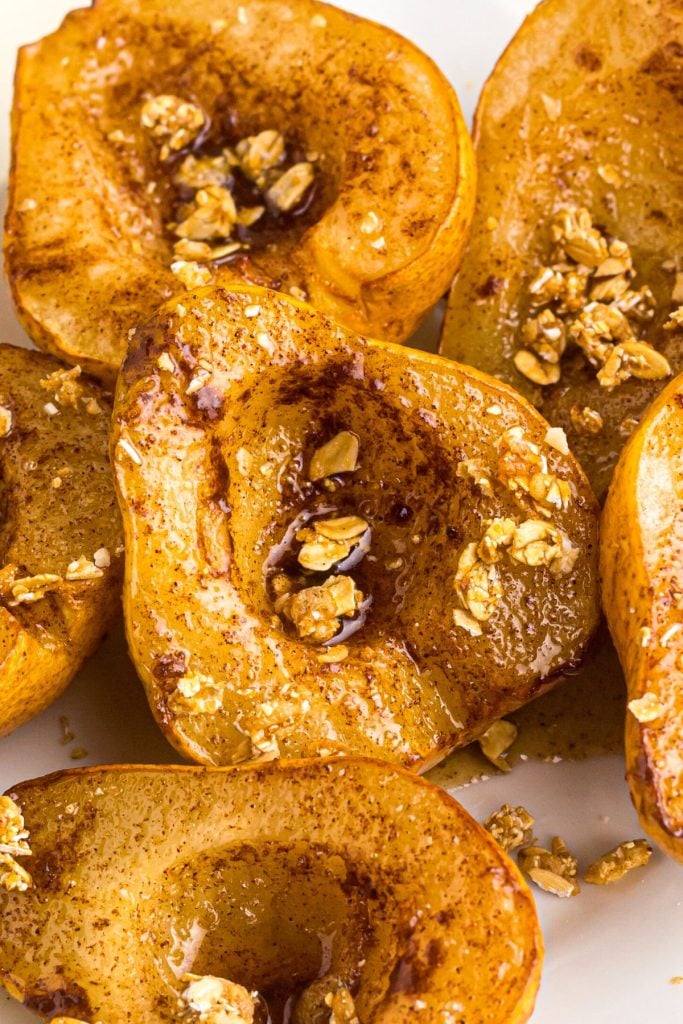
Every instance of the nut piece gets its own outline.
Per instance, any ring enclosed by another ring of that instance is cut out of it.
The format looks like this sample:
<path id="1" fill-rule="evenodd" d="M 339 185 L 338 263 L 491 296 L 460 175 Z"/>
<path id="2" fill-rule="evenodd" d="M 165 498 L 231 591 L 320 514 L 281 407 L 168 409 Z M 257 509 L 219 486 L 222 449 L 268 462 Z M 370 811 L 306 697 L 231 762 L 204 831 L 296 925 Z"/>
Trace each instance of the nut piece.
<path id="1" fill-rule="evenodd" d="M 205 116 L 198 106 L 173 95 L 164 94 L 148 99 L 142 107 L 141 120 L 143 127 L 148 128 L 152 137 L 161 144 L 160 156 L 163 161 L 173 152 L 184 148 L 198 136 L 205 124 Z"/>
<path id="2" fill-rule="evenodd" d="M 494 565 L 487 564 L 478 556 L 478 542 L 471 542 L 465 547 L 460 555 L 454 581 L 457 598 L 464 609 L 480 622 L 487 621 L 493 614 L 499 602 L 503 592 L 497 569 Z"/>
<path id="3" fill-rule="evenodd" d="M 510 748 L 518 735 L 518 729 L 514 723 L 501 719 L 492 724 L 478 739 L 479 746 L 484 756 L 503 772 L 511 772 L 511 766 L 503 756 Z"/>
<path id="4" fill-rule="evenodd" d="M 306 192 L 314 181 L 314 170 L 312 164 L 308 162 L 301 162 L 290 167 L 266 192 L 266 198 L 282 212 L 288 212 L 294 209 L 302 200 Z"/>
<path id="5" fill-rule="evenodd" d="M 200 673 L 195 673 L 181 676 L 171 697 L 172 704 L 181 707 L 191 714 L 215 714 L 223 705 L 221 690 L 214 678 Z"/>
<path id="6" fill-rule="evenodd" d="M 25 826 L 23 816 L 19 807 L 9 796 L 0 796 L 0 853 L 16 856 L 31 856 L 31 851 L 28 841 L 29 833 Z"/>
<path id="7" fill-rule="evenodd" d="M 646 865 L 652 854 L 652 847 L 643 839 L 623 842 L 599 858 L 588 867 L 584 877 L 585 881 L 590 884 L 605 885 L 618 881 L 632 869 Z"/>
<path id="8" fill-rule="evenodd" d="M 177 224 L 174 230 L 178 237 L 195 241 L 207 241 L 225 238 L 229 238 L 237 221 L 237 211 L 232 194 L 227 188 L 216 185 L 211 185 L 197 191 L 193 199 L 184 209 L 184 219 Z"/>
<path id="9" fill-rule="evenodd" d="M 174 176 L 173 181 L 176 186 L 192 189 L 201 189 L 213 185 L 223 185 L 230 177 L 232 165 L 226 151 L 216 156 L 196 156 L 191 154 L 187 156 Z"/>
<path id="10" fill-rule="evenodd" d="M 535 317 L 528 320 L 522 328 L 522 339 L 526 347 L 532 351 L 539 359 L 552 364 L 558 363 L 566 347 L 566 330 L 563 321 L 553 313 L 550 309 L 546 308 Z"/>
<path id="11" fill-rule="evenodd" d="M 645 692 L 642 697 L 629 701 L 628 706 L 629 711 L 632 713 L 639 723 L 646 724 L 657 720 L 665 713 L 666 709 L 658 697 L 653 692 Z"/>
<path id="12" fill-rule="evenodd" d="M 30 874 L 8 853 L 0 853 L 0 888 L 4 888 L 8 892 L 24 892 L 33 886 L 32 879 Z"/>
<path id="13" fill-rule="evenodd" d="M 345 472 L 352 472 L 356 470 L 358 464 L 359 446 L 359 439 L 356 434 L 349 431 L 340 431 L 326 443 L 315 450 L 311 459 L 308 476 L 312 482 Z"/>
<path id="14" fill-rule="evenodd" d="M 453 621 L 456 626 L 465 630 L 471 635 L 477 637 L 482 635 L 482 628 L 478 621 L 468 612 L 459 608 L 453 609 Z"/>
<path id="15" fill-rule="evenodd" d="M 505 851 L 509 852 L 525 845 L 531 841 L 534 818 L 523 806 L 512 807 L 506 803 L 488 817 L 484 823 L 484 827 Z"/>
<path id="16" fill-rule="evenodd" d="M 295 538 L 303 544 L 298 555 L 299 564 L 304 568 L 318 572 L 326 572 L 349 555 L 353 549 L 361 544 L 369 529 L 369 524 L 359 516 L 346 516 L 315 521 L 312 526 L 298 531 Z M 370 545 L 366 543 L 362 546 L 367 549 Z"/>
<path id="17" fill-rule="evenodd" d="M 529 876 L 536 884 L 542 890 L 562 898 L 567 898 L 577 894 L 579 891 L 579 887 L 577 883 L 573 881 L 546 869 L 540 868 L 531 868 L 528 872 Z"/>
<path id="18" fill-rule="evenodd" d="M 600 413 L 588 406 L 581 407 L 575 404 L 570 411 L 570 415 L 573 427 L 579 433 L 593 435 L 597 435 L 603 430 L 604 422 Z"/>
<path id="19" fill-rule="evenodd" d="M 517 527 L 513 541 L 509 551 L 511 558 L 523 564 L 534 567 L 546 565 L 554 575 L 566 574 L 572 570 L 578 557 L 579 551 L 571 542 L 564 532 L 546 521 L 538 519 L 528 519 Z"/>
<path id="20" fill-rule="evenodd" d="M 103 570 L 93 563 L 82 554 L 78 559 L 68 564 L 64 578 L 68 581 L 82 581 L 95 579 L 104 576 Z"/>
<path id="21" fill-rule="evenodd" d="M 577 859 L 572 856 L 561 837 L 553 837 L 550 850 L 536 846 L 531 846 L 521 850 L 518 855 L 518 862 L 522 871 L 526 872 L 539 887 L 560 897 L 567 897 L 575 895 L 580 891 L 576 878 L 578 867 Z"/>
<path id="22" fill-rule="evenodd" d="M 501 560 L 505 551 L 510 545 L 514 537 L 517 525 L 513 519 L 509 518 L 496 517 L 488 522 L 487 528 L 477 549 L 477 554 L 480 559 L 488 564 L 492 564 Z"/>
<path id="23" fill-rule="evenodd" d="M 551 229 L 552 240 L 560 243 L 566 255 L 578 263 L 590 268 L 598 267 L 608 256 L 608 245 L 600 232 L 592 226 L 592 216 L 586 208 L 564 208 L 554 217 Z"/>
<path id="24" fill-rule="evenodd" d="M 333 638 L 341 626 L 341 617 L 354 615 L 363 600 L 363 596 L 350 577 L 339 575 L 330 577 L 320 586 L 306 588 L 297 592 L 285 601 L 281 611 L 292 621 L 300 638 L 322 643 Z"/>
<path id="25" fill-rule="evenodd" d="M 181 979 L 188 985 L 181 994 L 181 999 L 186 1008 L 182 1019 L 198 1024 L 252 1024 L 254 1018 L 255 1000 L 258 996 L 255 992 L 250 993 L 247 989 L 226 979 L 212 976 L 200 976 L 187 973 Z"/>
<path id="26" fill-rule="evenodd" d="M 269 129 L 243 139 L 236 145 L 235 152 L 242 172 L 257 184 L 259 188 L 264 188 L 267 179 L 265 172 L 273 169 L 283 160 L 285 153 L 285 141 L 283 136 L 279 131 Z"/>
<path id="27" fill-rule="evenodd" d="M 329 1024 L 359 1024 L 359 1020 L 357 1015 L 353 998 L 347 988 L 341 986 L 336 993 L 330 992 L 325 997 L 325 1005 L 329 1007 L 331 1011 L 329 1019 Z"/>
<path id="28" fill-rule="evenodd" d="M 610 390 L 631 377 L 648 380 L 658 380 L 671 376 L 673 372 L 667 359 L 646 342 L 631 340 L 615 346 L 597 376 L 599 383 Z"/>
<path id="29" fill-rule="evenodd" d="M 8 588 L 9 594 L 7 602 L 9 607 L 13 607 L 26 603 L 34 603 L 44 598 L 47 593 L 58 588 L 61 581 L 61 576 L 45 573 L 29 577 L 25 577 L 6 582 L 4 586 Z"/>
<path id="30" fill-rule="evenodd" d="M 518 371 L 534 383 L 543 386 L 555 384 L 560 380 L 561 372 L 559 364 L 546 362 L 529 349 L 520 349 L 513 355 L 513 362 Z"/>

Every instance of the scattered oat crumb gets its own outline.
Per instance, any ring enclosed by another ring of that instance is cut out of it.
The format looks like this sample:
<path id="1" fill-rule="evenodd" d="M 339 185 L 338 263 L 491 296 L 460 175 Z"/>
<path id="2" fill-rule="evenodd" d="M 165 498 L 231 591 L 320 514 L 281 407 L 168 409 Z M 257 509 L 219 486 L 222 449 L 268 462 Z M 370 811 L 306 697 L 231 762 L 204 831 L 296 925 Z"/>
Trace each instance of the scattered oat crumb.
<path id="1" fill-rule="evenodd" d="M 43 405 L 43 410 L 48 416 L 53 417 L 58 415 L 59 411 L 58 407 L 52 402 L 48 402 Z"/>
<path id="2" fill-rule="evenodd" d="M 124 452 L 137 466 L 142 465 L 142 458 L 137 450 L 129 440 L 125 438 L 120 438 L 117 444 L 117 448 Z"/>
<path id="3" fill-rule="evenodd" d="M 111 563 L 111 558 L 109 550 L 105 547 L 101 547 L 93 554 L 93 561 L 96 567 L 100 569 L 108 568 Z"/>
<path id="4" fill-rule="evenodd" d="M 76 738 L 72 730 L 71 731 L 69 720 L 67 716 L 59 716 L 59 723 L 61 732 L 60 743 L 62 745 L 67 745 L 72 742 Z"/>
<path id="5" fill-rule="evenodd" d="M 82 760 L 88 756 L 88 751 L 84 747 L 78 746 L 71 750 L 70 755 L 71 760 Z"/>
<path id="6" fill-rule="evenodd" d="M 565 432 L 562 427 L 549 427 L 543 440 L 548 444 L 562 454 L 566 455 L 570 453 Z"/>

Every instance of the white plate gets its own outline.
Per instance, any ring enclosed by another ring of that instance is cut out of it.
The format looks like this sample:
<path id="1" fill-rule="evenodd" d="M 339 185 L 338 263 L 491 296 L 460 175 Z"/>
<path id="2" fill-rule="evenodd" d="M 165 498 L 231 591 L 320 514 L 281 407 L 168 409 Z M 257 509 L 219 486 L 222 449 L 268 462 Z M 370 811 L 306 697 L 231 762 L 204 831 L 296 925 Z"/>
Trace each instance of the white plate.
<path id="1" fill-rule="evenodd" d="M 656 852 L 648 868 L 607 889 L 585 886 L 579 897 L 568 901 L 537 893 L 547 951 L 542 985 L 533 1024 L 639 1024 L 643 1021 L 671 1024 L 683 1022 L 683 986 L 670 983 L 673 976 L 683 975 L 683 874 L 675 864 Z M 121 631 L 117 629 L 65 695 L 41 717 L 0 742 L 0 792 L 20 779 L 75 765 L 114 762 L 173 762 L 179 759 L 158 732 L 125 652 Z M 504 800 L 529 806 L 537 818 L 536 834 L 544 841 L 559 832 L 585 864 L 617 842 L 642 835 L 627 795 L 621 759 L 615 756 L 578 763 L 548 764 L 528 761 L 511 772 L 457 792 L 460 800 L 480 820 Z M 524 0 L 346 0 L 348 9 L 385 23 L 413 39 L 437 61 L 455 85 L 468 118 L 472 114 L 479 88 L 532 2 Z M 71 5 L 70 0 L 29 0 L 15 5 L 3 0 L 0 46 L 0 186 L 4 203 L 8 157 L 7 121 L 16 48 L 54 28 Z M 4 283 L 0 295 L 0 340 L 22 342 L 26 338 L 16 322 Z M 25 1024 L 34 1018 L 0 992 L 0 1024 Z M 67 715 L 76 738 L 70 745 L 60 745 L 59 717 Z M 69 756 L 75 745 L 88 749 L 87 759 L 75 763 Z"/>

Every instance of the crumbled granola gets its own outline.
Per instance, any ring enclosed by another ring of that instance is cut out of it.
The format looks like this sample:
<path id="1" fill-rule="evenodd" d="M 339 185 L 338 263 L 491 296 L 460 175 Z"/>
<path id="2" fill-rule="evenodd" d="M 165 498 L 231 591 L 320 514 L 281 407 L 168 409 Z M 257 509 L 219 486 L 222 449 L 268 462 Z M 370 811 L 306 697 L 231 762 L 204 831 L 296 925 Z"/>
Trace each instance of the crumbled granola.
<path id="1" fill-rule="evenodd" d="M 600 413 L 596 410 L 588 406 L 583 407 L 576 405 L 570 409 L 570 416 L 573 427 L 579 433 L 594 435 L 600 434 L 604 427 L 604 422 Z"/>
<path id="2" fill-rule="evenodd" d="M 229 179 L 234 161 L 230 157 L 229 151 L 224 151 L 216 156 L 201 155 L 197 156 L 191 154 L 186 157 L 180 166 L 173 179 L 175 185 L 181 187 L 189 189 L 202 189 L 212 185 L 220 186 L 225 184 Z"/>
<path id="3" fill-rule="evenodd" d="M 171 271 L 181 282 L 188 290 L 190 290 L 208 285 L 211 281 L 212 275 L 209 268 L 193 261 L 177 260 L 170 264 Z"/>
<path id="4" fill-rule="evenodd" d="M 341 618 L 354 615 L 363 601 L 363 595 L 357 588 L 353 579 L 343 575 L 335 575 L 330 577 L 321 585 L 300 590 L 287 599 L 282 607 L 282 613 L 292 622 L 301 638 L 323 643 L 333 638 L 341 627 Z"/>
<path id="5" fill-rule="evenodd" d="M 0 852 L 0 888 L 4 888 L 8 892 L 24 892 L 31 888 L 33 883 L 31 876 L 10 854 L 6 853 Z"/>
<path id="6" fill-rule="evenodd" d="M 457 477 L 461 479 L 472 479 L 479 490 L 482 494 L 489 497 L 493 497 L 493 489 L 491 477 L 488 469 L 480 459 L 472 458 L 460 462 L 457 466 L 456 473 Z"/>
<path id="7" fill-rule="evenodd" d="M 84 389 L 78 379 L 81 374 L 81 368 L 77 365 L 68 370 L 60 369 L 40 380 L 40 386 L 45 390 L 52 392 L 54 400 L 60 405 L 77 408 L 79 400 L 84 396 Z"/>
<path id="8" fill-rule="evenodd" d="M 610 851 L 599 858 L 588 867 L 584 876 L 585 881 L 590 884 L 605 885 L 618 881 L 633 869 L 647 864 L 652 854 L 652 849 L 648 842 L 643 839 L 623 842 Z"/>
<path id="9" fill-rule="evenodd" d="M 683 328 L 683 304 L 675 310 L 671 312 L 668 319 L 664 325 L 665 330 L 674 330 Z"/>
<path id="10" fill-rule="evenodd" d="M 349 990 L 345 987 L 341 987 L 335 992 L 329 992 L 325 997 L 325 1005 L 330 1008 L 329 1024 L 359 1024 L 359 1020 L 357 1015 L 353 998 Z"/>
<path id="11" fill-rule="evenodd" d="M 266 193 L 266 198 L 282 212 L 289 212 L 299 205 L 307 191 L 314 182 L 314 170 L 312 164 L 308 162 L 301 162 L 293 165 L 270 186 Z"/>
<path id="12" fill-rule="evenodd" d="M 488 564 L 478 556 L 478 542 L 470 542 L 461 552 L 454 580 L 454 586 L 457 597 L 463 608 L 479 622 L 489 621 L 502 597 L 503 591 L 496 565 Z"/>
<path id="13" fill-rule="evenodd" d="M 523 564 L 534 567 L 547 566 L 554 575 L 562 575 L 571 572 L 576 562 L 579 552 L 562 530 L 543 520 L 537 519 L 528 519 L 517 527 L 512 543 L 509 549 L 510 557 Z"/>
<path id="14" fill-rule="evenodd" d="M 597 378 L 601 385 L 610 390 L 631 377 L 648 380 L 658 380 L 671 376 L 673 372 L 667 359 L 660 353 L 647 343 L 634 340 L 615 345 L 612 349 L 602 368 L 598 371 Z"/>
<path id="15" fill-rule="evenodd" d="M 28 577 L 24 577 L 7 581 L 4 586 L 8 592 L 8 606 L 13 607 L 23 604 L 34 603 L 41 600 L 51 591 L 58 589 L 62 579 L 58 574 L 43 573 Z"/>
<path id="16" fill-rule="evenodd" d="M 531 313 L 521 330 L 520 347 L 512 357 L 517 370 L 539 385 L 557 384 L 561 374 L 561 358 L 568 345 L 580 348 L 589 364 L 596 369 L 600 383 L 611 389 L 630 377 L 642 379 L 659 379 L 669 375 L 667 360 L 638 338 L 633 325 L 652 319 L 654 312 L 654 298 L 648 286 L 635 290 L 630 287 L 635 274 L 630 247 L 622 240 L 608 237 L 593 225 L 589 210 L 571 207 L 560 210 L 551 223 L 550 234 L 554 247 L 555 262 L 540 268 L 527 287 Z M 597 172 L 615 181 L 616 168 L 602 164 Z"/>
<path id="17" fill-rule="evenodd" d="M 246 176 L 255 182 L 260 189 L 264 189 L 268 181 L 267 172 L 271 171 L 283 161 L 285 154 L 285 141 L 283 135 L 278 131 L 269 129 L 261 132 L 256 135 L 247 137 L 241 140 L 235 148 L 235 153 L 241 169 Z"/>
<path id="18" fill-rule="evenodd" d="M 628 709 L 640 724 L 647 724 L 653 722 L 661 718 L 665 712 L 666 708 L 657 695 L 651 692 L 645 692 L 642 697 L 634 699 L 628 702 Z"/>
<path id="19" fill-rule="evenodd" d="M 551 226 L 551 236 L 555 242 L 559 242 L 567 255 L 581 265 L 594 268 L 599 266 L 608 256 L 608 248 L 606 240 L 592 224 L 592 217 L 586 208 L 566 208 L 556 213 Z"/>
<path id="20" fill-rule="evenodd" d="M 517 726 L 512 722 L 501 719 L 492 724 L 478 739 L 479 746 L 484 756 L 503 772 L 509 772 L 512 768 L 503 755 L 510 749 L 518 734 Z"/>
<path id="21" fill-rule="evenodd" d="M 213 677 L 199 673 L 185 675 L 179 678 L 174 692 L 171 698 L 174 704 L 179 705 L 192 714 L 215 714 L 222 706 L 222 699 L 221 688 Z"/>
<path id="22" fill-rule="evenodd" d="M 197 191 L 193 199 L 183 210 L 183 219 L 175 226 L 174 231 L 178 237 L 197 241 L 209 241 L 217 239 L 229 238 L 237 221 L 237 209 L 230 189 L 217 185 L 210 185 Z"/>
<path id="23" fill-rule="evenodd" d="M 369 527 L 367 521 L 358 516 L 345 516 L 333 518 L 316 520 L 312 525 L 297 532 L 296 539 L 303 544 L 298 554 L 298 563 L 306 569 L 319 572 L 325 572 L 347 557 L 356 546 L 360 544 Z"/>
<path id="24" fill-rule="evenodd" d="M 327 442 L 315 450 L 311 458 L 308 475 L 309 479 L 313 482 L 342 473 L 355 471 L 358 465 L 359 445 L 359 437 L 351 431 L 344 430 L 339 432 Z"/>
<path id="25" fill-rule="evenodd" d="M 205 117 L 200 107 L 174 95 L 163 94 L 151 98 L 144 103 L 141 112 L 141 124 L 149 130 L 152 137 L 161 144 L 160 155 L 162 160 L 166 160 L 173 151 L 179 151 L 195 140 L 205 126 Z"/>
<path id="26" fill-rule="evenodd" d="M 19 856 L 31 856 L 31 851 L 28 841 L 29 833 L 25 827 L 24 818 L 18 805 L 8 796 L 0 796 L 0 853 L 7 854 L 14 857 Z"/>
<path id="27" fill-rule="evenodd" d="M 186 986 L 181 995 L 181 1001 L 184 1006 L 183 1019 L 194 1024 L 252 1024 L 254 1018 L 255 1004 L 258 994 L 226 979 L 208 975 L 202 976 L 186 973 L 182 979 Z"/>
<path id="28" fill-rule="evenodd" d="M 580 888 L 576 879 L 578 868 L 577 859 L 570 853 L 561 837 L 553 837 L 550 850 L 536 846 L 529 846 L 521 850 L 518 855 L 518 862 L 521 869 L 528 874 L 539 887 L 560 897 L 568 897 L 578 894 Z"/>
<path id="29" fill-rule="evenodd" d="M 531 842 L 534 817 L 522 806 L 513 807 L 505 802 L 500 809 L 492 813 L 484 823 L 484 827 L 507 853 Z"/>
<path id="30" fill-rule="evenodd" d="M 488 564 L 492 564 L 501 560 L 505 551 L 511 544 L 515 534 L 517 524 L 514 519 L 507 517 L 497 517 L 489 521 L 477 549 L 477 554 L 480 559 Z"/>
<path id="31" fill-rule="evenodd" d="M 65 573 L 65 579 L 68 581 L 82 581 L 95 579 L 104 576 L 103 569 L 99 567 L 92 561 L 81 555 L 79 558 L 69 563 Z"/>

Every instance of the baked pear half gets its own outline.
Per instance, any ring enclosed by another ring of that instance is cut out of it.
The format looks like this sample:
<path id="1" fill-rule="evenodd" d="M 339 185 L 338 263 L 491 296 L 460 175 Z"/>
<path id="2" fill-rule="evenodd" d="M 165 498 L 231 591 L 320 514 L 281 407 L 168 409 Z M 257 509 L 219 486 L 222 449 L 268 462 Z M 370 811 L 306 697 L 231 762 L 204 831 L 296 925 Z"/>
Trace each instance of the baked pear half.
<path id="1" fill-rule="evenodd" d="M 683 22 L 677 0 L 544 0 L 526 20 L 499 61 L 480 97 L 474 134 L 480 173 L 476 214 L 466 260 L 451 293 L 442 342 L 443 353 L 494 374 L 523 391 L 552 424 L 562 426 L 601 501 L 622 447 L 651 400 L 683 365 L 682 333 L 662 330 L 672 308 L 683 300 L 683 142 L 679 128 L 683 87 Z"/>
<path id="2" fill-rule="evenodd" d="M 681 605 L 683 573 L 683 378 L 677 377 L 650 407 L 618 463 L 604 509 L 601 566 L 605 612 L 627 681 L 629 700 L 626 722 L 627 779 L 643 827 L 668 854 L 683 862 L 683 611 Z"/>
<path id="3" fill-rule="evenodd" d="M 228 1019 L 226 1003 L 232 1003 L 234 1022 L 404 1021 L 417 1014 L 427 1024 L 467 1019 L 468 1024 L 523 1024 L 530 1016 L 541 975 L 542 941 L 532 897 L 516 866 L 489 835 L 445 791 L 388 764 L 354 757 L 229 768 L 117 766 L 63 772 L 16 786 L 0 806 L 15 852 L 9 866 L 0 863 L 0 978 L 13 996 L 44 1018 L 68 1010 L 69 1017 L 112 1024 L 169 1024 Z"/>
<path id="4" fill-rule="evenodd" d="M 123 571 L 121 523 L 113 485 L 108 447 L 111 400 L 98 382 L 44 354 L 0 344 L 0 735 L 6 734 L 42 711 L 65 689 L 85 658 L 93 652 L 119 611 Z"/>
<path id="5" fill-rule="evenodd" d="M 474 164 L 470 139 L 454 91 L 436 66 L 412 44 L 382 26 L 311 0 L 96 0 L 92 8 L 73 11 L 55 33 L 20 51 L 12 120 L 13 150 L 6 246 L 7 265 L 18 315 L 35 343 L 104 376 L 114 376 L 125 354 L 127 334 L 172 295 L 198 285 L 249 282 L 302 296 L 352 329 L 396 341 L 404 340 L 450 285 L 460 258 L 474 205 Z"/>
<path id="6" fill-rule="evenodd" d="M 333 752 L 373 754 L 416 768 L 426 767 L 485 730 L 494 720 L 538 694 L 581 658 L 598 619 L 597 507 L 588 483 L 559 435 L 512 389 L 485 375 L 435 356 L 352 335 L 310 307 L 264 289 L 200 290 L 169 303 L 136 332 L 118 384 L 112 442 L 126 541 L 125 619 L 131 653 L 162 730 L 185 755 L 200 762 L 228 764 L 251 758 L 310 756 Z"/>

